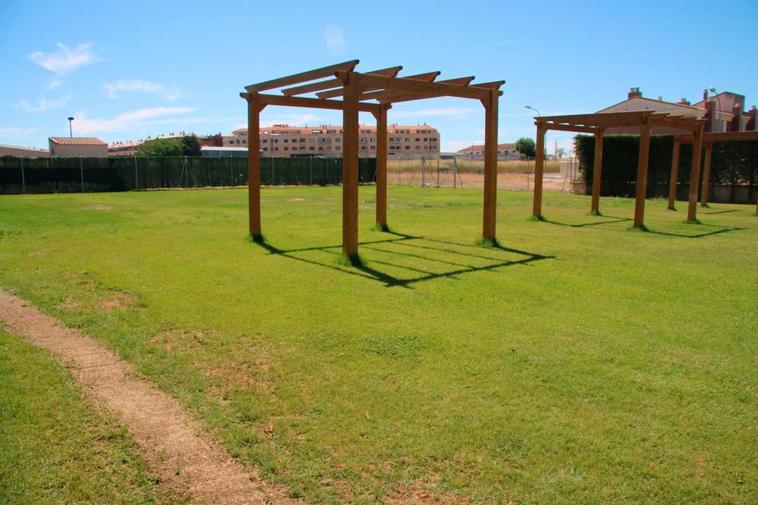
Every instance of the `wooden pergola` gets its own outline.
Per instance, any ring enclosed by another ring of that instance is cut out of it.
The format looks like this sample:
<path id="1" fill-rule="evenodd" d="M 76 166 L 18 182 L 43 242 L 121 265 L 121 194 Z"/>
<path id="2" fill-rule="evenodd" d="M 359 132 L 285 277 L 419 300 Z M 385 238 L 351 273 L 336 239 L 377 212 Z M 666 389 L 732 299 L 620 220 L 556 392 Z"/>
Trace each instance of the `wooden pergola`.
<path id="1" fill-rule="evenodd" d="M 673 131 L 689 136 L 694 144 L 689 194 L 688 220 L 696 221 L 702 147 L 703 143 L 705 119 L 648 111 L 631 111 L 557 116 L 539 116 L 534 118 L 537 128 L 536 157 L 533 214 L 534 218 L 542 218 L 542 185 L 544 169 L 544 137 L 547 130 L 554 130 L 593 134 L 595 139 L 591 212 L 598 214 L 602 173 L 603 140 L 606 130 L 616 128 L 639 128 L 640 141 L 637 176 L 634 227 L 644 229 L 644 215 L 651 133 L 654 127 L 666 132 Z M 676 196 L 676 185 L 679 160 L 679 144 L 675 142 L 674 157 L 672 165 L 673 198 Z M 670 200 L 670 207 L 673 208 L 673 200 Z"/>
<path id="2" fill-rule="evenodd" d="M 402 67 L 398 66 L 360 73 L 355 71 L 358 59 L 333 65 L 247 86 L 241 95 L 248 103 L 248 150 L 249 230 L 253 240 L 262 241 L 260 195 L 260 113 L 268 105 L 288 106 L 339 110 L 343 111 L 343 129 L 342 150 L 343 166 L 342 189 L 343 236 L 342 243 L 343 253 L 354 258 L 358 252 L 358 177 L 359 155 L 359 112 L 371 112 L 377 121 L 376 160 L 376 224 L 383 229 L 387 230 L 387 159 L 388 151 L 387 114 L 393 103 L 440 97 L 455 97 L 479 100 L 485 108 L 485 166 L 483 228 L 482 238 L 495 241 L 496 222 L 498 102 L 504 80 L 472 84 L 473 76 L 436 81 L 441 72 L 434 72 L 398 77 Z M 282 88 L 280 94 L 264 94 L 260 92 Z"/>
<path id="3" fill-rule="evenodd" d="M 721 142 L 746 141 L 758 141 L 758 130 L 751 131 L 719 132 L 706 132 L 703 136 L 703 144 L 705 148 L 702 186 L 700 196 L 700 201 L 702 206 L 707 206 L 709 202 L 711 162 L 714 142 Z M 676 197 L 676 181 L 680 148 L 683 143 L 693 143 L 695 139 L 691 136 L 675 136 L 674 141 L 674 148 L 672 162 L 672 172 L 669 190 L 669 196 L 668 205 L 669 209 L 674 209 L 674 205 Z M 758 201 L 756 204 L 756 211 L 758 214 Z"/>

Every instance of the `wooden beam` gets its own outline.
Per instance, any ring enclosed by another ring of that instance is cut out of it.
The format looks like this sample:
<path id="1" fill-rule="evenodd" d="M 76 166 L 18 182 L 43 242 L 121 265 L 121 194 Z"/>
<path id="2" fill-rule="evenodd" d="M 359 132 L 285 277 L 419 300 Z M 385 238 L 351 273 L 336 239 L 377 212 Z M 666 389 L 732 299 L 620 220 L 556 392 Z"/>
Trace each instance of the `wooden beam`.
<path id="1" fill-rule="evenodd" d="M 352 71 L 359 62 L 359 60 L 350 60 L 344 62 L 312 70 L 280 78 L 249 85 L 245 87 L 246 91 L 251 92 L 257 92 L 280 87 L 292 85 L 333 75 L 336 71 Z"/>
<path id="2" fill-rule="evenodd" d="M 688 207 L 688 221 L 695 222 L 697 219 L 697 204 L 699 191 L 701 168 L 701 154 L 703 142 L 703 126 L 701 126 L 694 132 L 692 161 Z"/>
<path id="3" fill-rule="evenodd" d="M 366 90 L 377 89 L 394 90 L 411 93 L 417 93 L 423 96 L 453 96 L 463 98 L 470 98 L 482 100 L 488 99 L 490 90 L 478 88 L 474 88 L 470 86 L 461 86 L 431 82 L 426 82 L 410 79 L 397 77 L 393 78 L 374 76 L 358 73 L 354 73 L 358 80 L 361 89 Z M 336 72 L 339 74 L 343 72 Z"/>
<path id="4" fill-rule="evenodd" d="M 705 152 L 703 172 L 703 178 L 700 201 L 702 207 L 707 207 L 709 202 L 711 163 L 712 158 L 713 144 L 709 142 L 705 144 Z"/>
<path id="5" fill-rule="evenodd" d="M 535 164 L 533 202 L 533 211 L 532 216 L 537 219 L 542 219 L 542 195 L 544 171 L 545 151 L 545 134 L 547 130 L 544 123 L 537 122 L 537 135 L 535 155 Z"/>
<path id="6" fill-rule="evenodd" d="M 483 89 L 494 90 L 498 90 L 505 83 L 504 79 L 499 81 L 493 81 L 482 83 L 475 83 L 470 85 L 471 88 Z M 445 81 L 438 81 L 438 83 L 442 83 Z"/>
<path id="7" fill-rule="evenodd" d="M 387 216 L 387 168 L 388 146 L 387 115 L 388 107 L 382 107 L 379 113 L 374 114 L 377 122 L 376 133 L 376 224 L 378 228 L 384 231 L 388 231 Z"/>
<path id="8" fill-rule="evenodd" d="M 445 91 L 441 91 L 431 94 L 427 92 L 419 93 L 413 93 L 383 90 L 364 93 L 362 99 L 376 99 L 383 103 L 394 103 L 432 98 L 446 96 Z M 448 79 L 434 82 L 438 84 L 448 84 L 462 86 L 467 86 L 474 78 L 473 76 L 467 77 Z M 495 85 L 501 85 L 505 81 L 498 81 L 490 83 L 484 83 L 476 86 L 482 89 L 496 89 Z"/>
<path id="9" fill-rule="evenodd" d="M 598 129 L 595 133 L 595 145 L 594 154 L 593 177 L 592 194 L 591 209 L 591 213 L 597 215 L 599 214 L 599 203 L 601 190 L 602 178 L 603 155 L 604 129 Z"/>
<path id="10" fill-rule="evenodd" d="M 675 205 L 677 194 L 677 190 L 679 167 L 680 154 L 682 141 L 678 138 L 674 138 L 674 143 L 672 157 L 672 161 L 670 177 L 668 201 L 668 209 L 675 210 Z"/>
<path id="11" fill-rule="evenodd" d="M 343 178 L 342 182 L 343 204 L 343 241 L 342 245 L 343 253 L 350 258 L 355 259 L 358 253 L 358 180 L 359 158 L 359 117 L 358 98 L 360 94 L 360 84 L 352 72 L 344 82 L 343 137 Z"/>
<path id="12" fill-rule="evenodd" d="M 326 100 L 314 98 L 276 95 L 261 94 L 257 97 L 261 103 L 266 105 L 285 106 L 326 109 L 335 110 L 342 110 L 344 105 L 343 101 L 333 100 Z M 379 111 L 381 107 L 377 104 L 365 103 L 359 103 L 359 110 L 365 112 L 372 112 Z M 245 93 L 239 94 L 244 98 L 248 95 Z"/>
<path id="13" fill-rule="evenodd" d="M 339 80 L 335 78 L 326 80 L 294 87 L 283 89 L 282 92 L 285 96 L 291 96 L 325 90 L 329 90 L 333 88 L 341 88 L 343 83 Z M 395 66 L 382 69 L 374 70 L 366 73 L 374 75 L 380 75 L 392 77 L 396 76 L 402 69 L 402 66 Z M 334 96 L 342 96 L 341 92 Z"/>
<path id="14" fill-rule="evenodd" d="M 253 241 L 262 241 L 260 189 L 261 185 L 260 162 L 260 113 L 265 106 L 260 103 L 255 94 L 247 99 L 248 111 L 248 137 L 247 141 L 248 149 L 248 199 L 249 221 L 249 232 Z"/>
<path id="15" fill-rule="evenodd" d="M 430 82 L 434 81 L 440 74 L 440 72 L 425 72 L 427 73 L 413 75 L 403 78 L 406 79 L 410 79 L 415 81 Z M 372 100 L 386 91 L 380 88 L 372 88 L 370 89 L 363 89 L 363 94 L 360 95 L 360 100 Z M 320 98 L 335 98 L 342 95 L 344 89 L 340 88 L 315 94 Z"/>
<path id="16" fill-rule="evenodd" d="M 497 185 L 498 167 L 497 153 L 498 139 L 498 107 L 499 95 L 497 90 L 491 90 L 488 97 L 482 101 L 485 108 L 484 180 L 483 211 L 483 239 L 494 242 L 496 238 Z"/>
<path id="17" fill-rule="evenodd" d="M 758 129 L 753 131 L 729 132 L 712 132 L 704 133 L 703 138 L 703 142 L 720 142 L 735 141 L 754 140 L 758 140 Z"/>
<path id="18" fill-rule="evenodd" d="M 572 126 L 556 124 L 549 123 L 545 122 L 546 123 L 542 123 L 548 130 L 552 130 L 572 132 L 585 133 L 593 134 L 599 129 L 595 127 L 577 126 Z"/>
<path id="19" fill-rule="evenodd" d="M 640 138 L 638 167 L 634 221 L 634 228 L 644 229 L 644 218 L 645 200 L 647 192 L 647 180 L 649 161 L 650 139 L 650 133 L 651 127 L 646 121 L 640 128 Z"/>

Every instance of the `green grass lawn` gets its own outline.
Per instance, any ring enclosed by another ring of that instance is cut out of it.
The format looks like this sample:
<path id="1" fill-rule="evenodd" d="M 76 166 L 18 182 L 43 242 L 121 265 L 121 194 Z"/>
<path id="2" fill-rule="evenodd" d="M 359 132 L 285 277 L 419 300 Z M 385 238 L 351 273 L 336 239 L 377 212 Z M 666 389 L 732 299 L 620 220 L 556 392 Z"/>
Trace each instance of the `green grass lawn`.
<path id="1" fill-rule="evenodd" d="M 160 491 L 125 429 L 118 426 L 110 416 L 98 413 L 77 388 L 69 374 L 56 364 L 48 353 L 35 348 L 18 337 L 0 331 L 0 504 L 72 504 L 95 503 L 121 504 L 176 503 L 172 497 Z"/>
<path id="2" fill-rule="evenodd" d="M 241 463 L 259 466 L 268 480 L 285 483 L 293 494 L 314 503 L 372 503 L 428 495 L 442 502 L 558 504 L 757 503 L 758 499 L 758 220 L 752 206 L 714 205 L 700 213 L 702 224 L 684 224 L 686 203 L 672 213 L 661 200 L 647 201 L 649 232 L 630 231 L 633 200 L 602 199 L 603 217 L 589 216 L 589 198 L 548 192 L 545 197 L 546 222 L 530 222 L 531 194 L 499 192 L 498 225 L 501 248 L 475 247 L 481 228 L 481 191 L 390 187 L 389 218 L 394 233 L 372 232 L 374 187 L 362 187 L 360 197 L 361 269 L 340 265 L 340 188 L 280 188 L 263 190 L 264 247 L 248 240 L 245 191 L 225 190 L 0 197 L 0 284 L 107 344 L 203 420 Z"/>

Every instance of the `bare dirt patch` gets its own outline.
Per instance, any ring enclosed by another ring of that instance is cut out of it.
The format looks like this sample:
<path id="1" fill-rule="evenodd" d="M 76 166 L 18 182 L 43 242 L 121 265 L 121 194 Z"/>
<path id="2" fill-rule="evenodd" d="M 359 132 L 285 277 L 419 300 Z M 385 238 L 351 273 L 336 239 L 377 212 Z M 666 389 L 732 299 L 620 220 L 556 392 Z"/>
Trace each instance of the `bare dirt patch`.
<path id="1" fill-rule="evenodd" d="M 177 494 L 191 497 L 203 503 L 224 504 L 293 504 L 302 502 L 288 498 L 285 488 L 265 482 L 255 469 L 247 469 L 232 459 L 221 446 L 200 428 L 199 424 L 184 413 L 177 401 L 161 392 L 147 381 L 135 378 L 133 368 L 97 342 L 75 330 L 67 328 L 53 318 L 46 315 L 20 298 L 0 290 L 0 317 L 9 331 L 25 337 L 37 346 L 51 350 L 66 363 L 75 378 L 92 396 L 95 400 L 113 411 L 128 429 L 163 482 L 171 487 Z"/>
<path id="2" fill-rule="evenodd" d="M 134 295 L 122 292 L 116 292 L 113 296 L 105 300 L 99 301 L 99 307 L 104 310 L 108 311 L 111 310 L 124 309 L 132 307 L 136 305 L 137 299 Z"/>

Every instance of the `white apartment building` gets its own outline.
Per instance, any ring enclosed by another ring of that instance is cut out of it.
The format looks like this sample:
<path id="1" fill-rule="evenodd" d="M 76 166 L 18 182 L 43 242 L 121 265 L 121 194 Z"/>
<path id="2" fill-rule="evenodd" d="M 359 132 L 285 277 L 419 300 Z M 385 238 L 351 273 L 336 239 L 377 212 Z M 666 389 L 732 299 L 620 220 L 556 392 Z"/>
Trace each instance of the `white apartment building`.
<path id="1" fill-rule="evenodd" d="M 342 157 L 342 128 L 338 126 L 323 125 L 316 127 L 303 126 L 299 127 L 282 124 L 277 124 L 267 127 L 260 127 L 260 146 L 263 157 Z M 388 126 L 388 157 L 400 159 L 438 158 L 440 153 L 440 134 L 434 127 L 426 124 L 411 126 L 393 124 Z M 359 129 L 359 157 L 376 157 L 376 127 L 362 125 Z M 233 131 L 232 135 L 223 137 L 223 147 L 247 147 L 247 128 L 240 128 Z"/>

